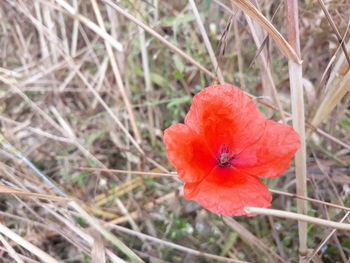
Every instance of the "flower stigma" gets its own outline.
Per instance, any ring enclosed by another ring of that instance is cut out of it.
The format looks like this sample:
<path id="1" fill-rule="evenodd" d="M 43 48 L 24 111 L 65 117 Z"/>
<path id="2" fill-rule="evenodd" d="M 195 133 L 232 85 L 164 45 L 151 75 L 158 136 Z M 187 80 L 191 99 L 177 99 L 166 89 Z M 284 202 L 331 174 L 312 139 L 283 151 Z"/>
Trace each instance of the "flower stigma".
<path id="1" fill-rule="evenodd" d="M 226 167 L 230 168 L 234 166 L 233 161 L 233 160 L 237 158 L 236 155 L 237 154 L 232 153 L 231 148 L 223 144 L 220 148 L 218 154 L 217 152 L 216 157 L 217 165 L 220 167 Z"/>

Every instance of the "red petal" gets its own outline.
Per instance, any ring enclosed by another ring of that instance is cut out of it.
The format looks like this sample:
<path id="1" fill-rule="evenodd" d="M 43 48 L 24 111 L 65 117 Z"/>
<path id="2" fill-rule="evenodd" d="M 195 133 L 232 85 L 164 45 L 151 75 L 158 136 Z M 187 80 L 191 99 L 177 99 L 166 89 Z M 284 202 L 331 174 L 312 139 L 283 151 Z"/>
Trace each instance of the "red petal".
<path id="1" fill-rule="evenodd" d="M 185 124 L 204 137 L 208 145 L 213 152 L 217 152 L 220 146 L 224 144 L 231 148 L 233 152 L 240 152 L 260 138 L 264 128 L 265 123 L 265 119 L 251 99 L 247 96 L 238 88 L 227 84 L 208 87 L 197 94 L 194 98 L 190 109 L 185 119 Z"/>
<path id="2" fill-rule="evenodd" d="M 233 168 L 229 169 L 216 167 L 201 183 L 185 183 L 184 194 L 185 198 L 189 200 L 194 200 L 200 203 L 205 208 L 214 213 L 218 213 L 228 216 L 234 216 L 247 215 L 247 214 L 243 209 L 245 206 L 264 207 L 270 207 L 272 197 L 264 183 L 258 178 L 241 173 L 238 169 Z M 223 183 L 219 183 L 223 175 Z M 249 214 L 247 216 L 254 216 L 254 214 Z"/>
<path id="3" fill-rule="evenodd" d="M 180 177 L 186 182 L 198 182 L 208 175 L 215 165 L 215 159 L 206 146 L 199 135 L 194 132 L 187 126 L 183 124 L 174 124 L 164 131 L 164 136 L 163 140 L 166 146 L 167 156 L 169 160 L 175 167 Z"/>
<path id="4" fill-rule="evenodd" d="M 273 177 L 278 176 L 284 172 L 288 167 L 293 156 L 300 147 L 299 135 L 295 132 L 293 128 L 287 125 L 268 120 L 266 123 L 266 127 L 263 135 L 259 141 L 248 147 L 242 152 L 238 154 L 238 159 L 235 160 L 235 166 L 239 169 L 245 172 L 256 176 Z"/>

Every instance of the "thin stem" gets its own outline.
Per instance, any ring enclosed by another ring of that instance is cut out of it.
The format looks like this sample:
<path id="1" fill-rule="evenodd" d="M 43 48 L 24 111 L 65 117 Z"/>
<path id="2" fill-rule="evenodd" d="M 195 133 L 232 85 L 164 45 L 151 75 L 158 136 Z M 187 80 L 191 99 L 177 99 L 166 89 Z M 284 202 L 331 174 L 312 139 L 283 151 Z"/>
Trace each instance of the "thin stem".
<path id="1" fill-rule="evenodd" d="M 135 136 L 138 143 L 141 143 L 141 136 L 137 125 L 136 122 L 134 111 L 132 109 L 131 104 L 126 91 L 120 72 L 112 47 L 109 41 L 105 40 L 105 45 L 108 56 L 116 81 L 118 87 L 128 113 L 129 114 L 131 126 L 133 130 Z M 101 28 L 102 32 L 107 33 L 103 19 L 96 0 L 91 0 L 92 5 L 99 25 Z"/>
<path id="2" fill-rule="evenodd" d="M 272 216 L 297 220 L 302 222 L 306 222 L 325 227 L 337 229 L 342 230 L 350 231 L 350 224 L 341 223 L 323 219 L 313 217 L 297 213 L 290 212 L 279 210 L 263 208 L 251 207 L 244 207 L 244 210 L 248 213 L 252 214 L 256 214 Z"/>
<path id="3" fill-rule="evenodd" d="M 261 66 L 261 74 L 264 92 L 264 96 L 273 97 L 274 100 L 282 117 L 283 123 L 286 123 L 286 119 L 280 99 L 279 99 L 277 90 L 272 76 L 271 67 L 268 62 L 268 52 L 263 50 L 258 56 Z M 254 41 L 257 47 L 261 47 L 264 42 L 264 34 L 262 29 L 259 24 L 252 19 L 246 14 L 245 15 L 246 19 L 248 23 Z"/>
<path id="4" fill-rule="evenodd" d="M 127 174 L 144 175 L 173 177 L 177 178 L 178 176 L 179 175 L 175 172 L 163 173 L 155 172 L 139 171 L 127 170 L 109 169 L 97 168 L 83 167 L 79 167 L 75 169 L 88 171 L 103 172 L 114 173 L 123 174 Z M 300 195 L 294 193 L 290 193 L 278 190 L 272 189 L 270 187 L 269 192 L 277 194 L 287 196 L 294 198 L 296 198 L 307 201 L 339 209 L 344 209 L 342 210 L 350 211 L 350 208 L 348 207 L 343 206 L 323 201 L 304 196 L 300 196 Z"/>
<path id="5" fill-rule="evenodd" d="M 140 40 L 140 44 L 142 63 L 145 87 L 146 97 L 147 101 L 152 101 L 153 86 L 152 84 L 150 70 L 148 51 L 146 40 L 145 31 L 140 27 L 138 27 L 138 31 Z M 151 144 L 154 145 L 156 140 L 155 129 L 154 110 L 153 105 L 149 104 L 147 106 L 147 110 L 149 129 L 148 129 L 150 134 Z M 142 1 L 140 1 L 140 5 L 141 13 L 143 10 L 142 5 Z"/>
<path id="6" fill-rule="evenodd" d="M 110 228 L 116 229 L 118 231 L 132 235 L 137 237 L 141 239 L 141 240 L 146 239 L 158 244 L 170 247 L 193 255 L 200 256 L 207 258 L 213 259 L 217 261 L 227 262 L 240 263 L 247 263 L 249 262 L 238 260 L 237 260 L 211 254 L 204 252 L 199 251 L 189 248 L 167 241 L 148 235 L 144 234 L 140 232 L 136 231 L 117 225 L 110 225 Z"/>
<path id="7" fill-rule="evenodd" d="M 223 216 L 222 218 L 225 224 L 226 224 L 236 232 L 237 232 L 240 237 L 248 242 L 253 245 L 257 248 L 259 254 L 263 253 L 268 261 L 266 262 L 278 262 L 287 263 L 287 261 L 282 258 L 264 242 L 259 238 L 252 234 L 249 229 L 246 228 L 241 224 L 234 219 L 234 218 L 226 216 Z"/>
<path id="8" fill-rule="evenodd" d="M 244 59 L 243 59 L 241 50 L 242 44 L 241 35 L 239 31 L 238 24 L 238 14 L 237 16 L 232 18 L 234 33 L 235 31 L 235 39 L 234 43 L 235 49 L 237 53 L 237 56 L 239 80 L 240 85 L 244 91 L 245 89 L 246 91 L 246 79 L 244 75 Z M 232 11 L 232 15 L 234 14 Z"/>
<path id="9" fill-rule="evenodd" d="M 20 189 L 15 188 L 0 184 L 0 193 L 7 194 L 13 194 L 26 197 L 32 197 L 45 200 L 49 200 L 59 202 L 66 202 L 70 201 L 69 199 L 62 197 L 55 196 L 51 195 L 35 193 L 31 192 L 24 191 Z"/>
<path id="10" fill-rule="evenodd" d="M 86 86 L 93 94 L 97 100 L 105 109 L 110 116 L 115 122 L 118 126 L 125 134 L 127 138 L 131 141 L 140 154 L 144 155 L 144 152 L 137 141 L 136 141 L 116 115 L 104 101 L 99 94 L 91 85 L 88 81 L 80 71 L 77 71 L 78 76 L 80 77 Z"/>
<path id="11" fill-rule="evenodd" d="M 307 184 L 306 151 L 305 128 L 304 99 L 302 81 L 302 65 L 290 59 L 288 64 L 289 68 L 289 75 L 291 92 L 292 108 L 293 126 L 300 136 L 301 147 L 295 156 L 295 169 L 297 188 L 297 194 L 301 196 L 307 196 Z M 285 0 L 287 20 L 288 41 L 299 57 L 300 57 L 300 44 L 299 35 L 298 12 L 298 0 Z M 307 255 L 307 221 L 298 221 L 299 243 L 299 252 L 301 256 Z M 307 214 L 307 204 L 299 199 L 297 201 L 297 209 L 299 214 Z"/>
<path id="12" fill-rule="evenodd" d="M 114 48 L 120 52 L 122 52 L 123 48 L 122 44 L 117 41 L 109 34 L 105 31 L 103 30 L 97 25 L 86 17 L 78 13 L 77 9 L 73 7 L 63 0 L 56 0 L 56 3 L 65 9 L 67 13 L 73 17 L 76 20 L 84 24 L 94 32 L 106 41 L 110 43 Z"/>
<path id="13" fill-rule="evenodd" d="M 145 262 L 140 258 L 129 248 L 115 236 L 104 227 L 100 225 L 98 221 L 88 214 L 77 202 L 73 201 L 69 202 L 69 204 L 72 208 L 73 208 L 92 226 L 97 230 L 108 240 L 121 250 L 125 255 L 130 256 L 128 257 L 134 261 L 132 262 Z"/>
<path id="14" fill-rule="evenodd" d="M 109 0 L 102 0 L 109 5 L 119 13 L 128 19 L 142 28 L 160 41 L 182 57 L 194 65 L 203 72 L 215 80 L 217 79 L 216 75 L 211 72 L 207 69 L 201 65 L 191 57 L 185 53 L 180 49 L 166 39 L 151 28 L 121 8 L 113 2 Z"/>
<path id="15" fill-rule="evenodd" d="M 80 170 L 93 171 L 103 172 L 114 173 L 122 173 L 129 174 L 146 175 L 165 176 L 174 177 L 178 177 L 177 173 L 165 173 L 151 172 L 137 171 L 127 170 L 109 169 L 98 168 L 82 167 L 76 168 Z"/>
<path id="16" fill-rule="evenodd" d="M 200 31 L 206 47 L 209 54 L 209 56 L 217 74 L 220 84 L 224 84 L 225 83 L 223 75 L 220 68 L 211 44 L 203 24 L 201 18 L 194 0 L 189 0 L 189 2 L 193 11 Z"/>
<path id="17" fill-rule="evenodd" d="M 116 247 L 131 259 L 136 262 L 144 262 L 138 256 L 121 241 L 100 224 L 81 207 L 76 201 L 71 201 L 67 204 L 74 209 L 88 222 L 97 230 L 108 240 L 112 242 Z M 30 167 L 35 173 L 41 177 L 44 182 L 51 186 L 58 194 L 66 198 L 70 198 L 61 190 L 43 173 L 30 161 L 20 152 L 8 142 L 4 136 L 0 132 L 0 144 L 9 152 L 14 154 Z M 11 230 L 0 224 L 0 232 L 6 235 L 9 234 L 11 239 L 15 238 L 18 239 L 15 233 L 9 233 Z M 34 251 L 36 247 L 31 244 L 25 240 L 24 241 L 20 240 L 25 248 L 30 248 L 29 251 Z M 47 260 L 44 260 L 44 262 L 58 262 L 53 259 L 48 258 Z M 41 254 L 40 251 L 36 251 L 40 254 L 36 255 L 40 258 L 43 257 L 45 258 L 45 254 Z"/>
<path id="18" fill-rule="evenodd" d="M 346 46 L 335 23 L 332 18 L 323 1 L 324 0 L 318 0 L 319 3 L 329 23 L 332 28 L 343 51 L 346 59 L 350 67 L 350 58 L 347 51 Z"/>
<path id="19" fill-rule="evenodd" d="M 313 258 L 321 249 L 328 241 L 337 230 L 338 229 L 333 229 L 327 236 L 318 246 L 318 247 L 313 250 L 307 257 L 305 260 L 305 263 L 309 263 Z M 346 218 L 350 215 L 350 212 L 347 212 L 344 216 L 340 221 L 340 223 L 344 222 Z"/>
<path id="20" fill-rule="evenodd" d="M 273 193 L 277 194 L 291 197 L 296 198 L 303 200 L 308 201 L 319 204 L 324 205 L 335 208 L 342 209 L 348 211 L 350 211 L 350 208 L 348 207 L 343 206 L 327 202 L 316 199 L 311 198 L 303 196 L 297 195 L 297 194 L 280 191 L 279 190 L 269 189 L 271 193 Z"/>
<path id="21" fill-rule="evenodd" d="M 45 175 L 31 162 L 20 152 L 8 142 L 4 136 L 0 133 L 0 144 L 9 152 L 15 155 L 26 164 L 43 180 L 58 193 L 62 196 L 66 198 L 68 198 L 68 196 L 61 190 Z"/>
<path id="22" fill-rule="evenodd" d="M 10 257 L 11 256 L 16 262 L 17 263 L 24 263 L 24 262 L 17 253 L 14 249 L 0 233 L 0 241 L 4 247 L 7 251 Z"/>
<path id="23" fill-rule="evenodd" d="M 0 223 L 0 233 L 1 233 L 9 238 L 13 241 L 20 245 L 35 255 L 39 258 L 44 262 L 51 263 L 59 263 L 58 261 L 42 250 L 32 244 L 11 230 L 4 225 Z"/>
<path id="24" fill-rule="evenodd" d="M 261 13 L 250 1 L 246 0 L 232 0 L 232 4 L 233 3 L 246 14 L 253 18 L 256 21 L 267 31 L 274 40 L 279 49 L 289 60 L 293 61 L 298 64 L 302 63 L 300 57 L 293 48 L 284 38 L 278 31 Z"/>

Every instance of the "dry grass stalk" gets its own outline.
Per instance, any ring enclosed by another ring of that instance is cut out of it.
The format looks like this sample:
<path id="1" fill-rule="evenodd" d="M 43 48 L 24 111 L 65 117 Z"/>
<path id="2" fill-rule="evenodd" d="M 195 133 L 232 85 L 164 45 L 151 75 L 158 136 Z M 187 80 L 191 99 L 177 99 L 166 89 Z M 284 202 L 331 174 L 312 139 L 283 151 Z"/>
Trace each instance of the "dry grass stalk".
<path id="1" fill-rule="evenodd" d="M 300 65 L 302 62 L 299 55 L 297 54 L 293 48 L 284 38 L 278 31 L 261 13 L 252 3 L 247 0 L 232 0 L 233 3 L 244 12 L 260 24 L 269 34 L 275 41 L 276 45 L 278 46 L 280 51 L 290 60 Z"/>
<path id="2" fill-rule="evenodd" d="M 73 23 L 72 35 L 70 49 L 70 53 L 73 58 L 76 54 L 78 41 L 79 23 L 80 24 L 78 19 L 75 19 Z M 78 1 L 76 0 L 72 0 L 73 7 L 74 13 L 78 13 Z"/>
<path id="3" fill-rule="evenodd" d="M 7 194 L 14 194 L 22 196 L 39 198 L 40 199 L 49 200 L 59 202 L 68 202 L 69 200 L 69 199 L 62 197 L 57 197 L 57 196 L 41 194 L 23 191 L 22 190 L 13 188 L 8 186 L 2 185 L 0 183 L 0 193 Z"/>
<path id="4" fill-rule="evenodd" d="M 101 235 L 97 232 L 93 232 L 92 235 L 94 238 L 91 255 L 92 262 L 97 263 L 105 263 L 106 261 L 105 249 L 103 240 Z"/>
<path id="5" fill-rule="evenodd" d="M 82 218 L 83 218 L 99 232 L 122 252 L 135 262 L 143 262 L 139 257 L 122 242 L 119 239 L 98 223 L 98 221 L 91 216 L 75 201 L 69 201 L 68 205 L 78 212 Z M 16 148 L 9 144 L 5 137 L 0 133 L 0 142 L 5 149 L 14 154 L 33 170 L 33 171 L 49 185 L 54 188 L 57 193 L 64 197 L 67 197 L 67 195 L 48 179 L 48 177 L 44 174 L 31 162 L 20 152 Z M 31 243 L 20 240 L 22 243 L 21 245 L 27 248 L 33 246 L 35 250 L 35 247 Z M 0 227 L 0 232 L 6 235 L 8 229 L 4 225 L 2 230 Z M 41 254 L 40 251 L 36 251 L 38 257 L 45 256 L 45 254 Z M 15 233 L 11 236 L 13 237 L 9 236 L 11 239 L 16 238 Z M 123 209 L 124 207 L 121 202 L 119 206 Z M 51 262 L 50 260 L 46 262 Z"/>
<path id="6" fill-rule="evenodd" d="M 146 42 L 145 31 L 140 27 L 138 27 L 139 34 L 140 40 L 140 44 L 142 60 L 142 65 L 144 78 L 145 86 L 146 97 L 147 101 L 151 101 L 152 99 L 152 95 L 151 95 L 154 91 L 150 75 L 149 59 L 148 52 Z M 156 138 L 155 131 L 154 110 L 152 106 L 153 105 L 148 105 L 147 108 L 148 121 L 150 137 L 152 145 L 156 144 L 155 143 Z"/>
<path id="7" fill-rule="evenodd" d="M 293 126 L 300 136 L 301 146 L 300 150 L 295 154 L 295 170 L 297 185 L 297 194 L 301 196 L 307 196 L 307 179 L 306 156 L 305 126 L 304 101 L 302 78 L 302 65 L 290 59 L 289 62 L 289 78 L 291 91 Z M 299 34 L 298 11 L 298 2 L 295 0 L 285 0 L 287 21 L 288 39 L 290 44 L 298 55 L 300 57 L 300 43 Z M 305 256 L 307 253 L 307 223 L 298 220 L 299 244 L 299 252 L 301 256 Z M 307 203 L 297 199 L 297 208 L 299 214 L 303 215 L 307 214 Z"/>
<path id="8" fill-rule="evenodd" d="M 196 20 L 207 50 L 215 71 L 217 73 L 217 77 L 220 83 L 223 84 L 225 83 L 223 75 L 215 55 L 215 53 L 213 49 L 205 29 L 201 19 L 196 5 L 194 1 L 195 0 L 189 0 L 191 7 L 196 18 Z"/>
<path id="9" fill-rule="evenodd" d="M 332 86 L 327 89 L 327 92 L 311 122 L 312 124 L 313 125 L 317 127 L 320 123 L 326 119 L 333 110 L 339 103 L 344 97 L 350 89 L 350 71 L 348 71 L 344 77 L 343 75 L 341 79 L 337 79 L 335 83 L 332 83 Z"/>
<path id="10" fill-rule="evenodd" d="M 129 248 L 114 235 L 110 232 L 104 227 L 94 218 L 87 213 L 78 203 L 74 201 L 70 201 L 68 205 L 78 212 L 81 217 L 85 220 L 95 229 L 103 236 L 119 249 L 126 255 L 134 262 L 145 262 L 139 257 Z"/>
<path id="11" fill-rule="evenodd" d="M 236 51 L 237 51 L 237 56 L 239 80 L 240 85 L 243 90 L 246 90 L 246 82 L 243 70 L 244 67 L 242 53 L 241 55 L 242 48 L 241 33 L 239 32 L 238 21 L 237 21 L 239 16 L 237 14 L 236 19 L 232 17 L 233 26 L 235 34 L 235 43 L 234 43 Z M 234 14 L 232 11 L 232 16 L 234 16 Z"/>
<path id="12" fill-rule="evenodd" d="M 57 24 L 53 23 L 51 15 L 51 8 L 47 6 L 43 6 L 42 10 L 43 14 L 43 23 L 52 34 L 52 35 L 57 36 L 56 25 Z M 56 47 L 55 43 L 56 42 L 49 39 L 48 43 L 50 58 L 52 59 L 53 63 L 57 63 L 58 59 L 57 45 Z"/>
<path id="13" fill-rule="evenodd" d="M 45 40 L 45 38 L 42 30 L 38 30 L 39 38 L 40 42 L 41 50 L 43 57 L 48 57 L 49 55 L 47 44 Z M 42 21 L 42 19 L 40 3 L 36 1 L 34 3 L 35 13 L 36 11 L 36 16 L 40 24 L 44 23 Z"/>
<path id="14" fill-rule="evenodd" d="M 73 7 L 63 0 L 55 0 L 59 6 L 63 7 L 68 13 L 70 15 L 75 19 L 84 24 L 106 41 L 113 47 L 118 51 L 121 52 L 123 51 L 123 46 L 104 30 L 93 22 L 87 18 L 78 13 L 76 8 Z"/>
<path id="15" fill-rule="evenodd" d="M 332 228 L 340 230 L 350 231 L 350 224 L 348 224 L 321 219 L 301 214 L 286 211 L 271 209 L 264 208 L 250 207 L 246 207 L 244 208 L 248 213 L 252 213 L 256 214 L 273 216 L 287 218 L 296 220 L 310 223 L 321 226 L 326 227 Z"/>
<path id="16" fill-rule="evenodd" d="M 124 85 L 123 82 L 117 62 L 113 52 L 113 50 L 111 45 L 106 39 L 105 44 L 106 48 L 108 56 L 109 56 L 109 60 L 111 64 L 118 87 L 126 107 L 127 111 L 129 115 L 131 125 L 135 136 L 138 143 L 141 143 L 141 138 L 139 130 L 137 125 L 136 122 L 134 111 L 133 111 Z M 99 25 L 102 31 L 106 34 L 107 34 L 104 22 L 97 3 L 96 0 L 91 0 L 92 5 Z"/>
<path id="17" fill-rule="evenodd" d="M 108 66 L 109 58 L 106 56 L 102 62 L 100 67 L 98 71 L 95 76 L 94 80 L 95 88 L 94 90 L 99 94 L 99 93 L 103 87 L 103 83 L 106 77 L 106 74 Z M 94 98 L 93 102 L 92 103 L 92 108 L 95 109 L 98 103 L 99 102 L 97 98 Z"/>
<path id="18" fill-rule="evenodd" d="M 139 152 L 143 155 L 145 153 L 142 149 L 139 144 L 129 132 L 125 126 L 119 119 L 116 115 L 104 101 L 98 93 L 90 84 L 84 76 L 80 71 L 77 71 L 78 75 L 83 81 L 88 89 L 92 92 L 96 99 L 105 109 L 112 119 L 117 125 L 124 133 L 126 136 L 132 143 Z"/>
<path id="19" fill-rule="evenodd" d="M 306 257 L 305 262 L 305 263 L 309 263 L 310 261 L 314 261 L 314 258 L 316 258 L 318 252 L 322 249 L 332 236 L 336 233 L 337 229 L 332 229 L 332 230 L 316 248 Z M 349 217 L 350 213 L 350 212 L 347 212 L 344 216 L 339 222 L 340 223 L 342 223 Z"/>
<path id="20" fill-rule="evenodd" d="M 349 73 L 350 68 L 347 61 L 344 61 L 347 59 L 345 53 L 342 53 L 342 55 L 338 57 L 337 61 L 334 66 L 333 70 L 330 74 L 330 76 L 326 84 L 325 93 L 321 102 L 312 118 L 311 122 L 314 127 L 318 127 L 330 114 L 345 95 L 347 91 L 346 80 Z M 336 58 L 336 55 L 342 45 L 340 45 L 327 66 L 319 84 L 318 88 L 321 88 L 324 84 L 325 80 L 325 76 L 329 74 L 330 69 L 331 69 Z M 346 30 L 342 39 L 342 44 L 344 44 L 344 48 L 346 51 L 348 45 L 350 48 L 350 40 L 346 45 L 343 43 L 345 37 L 349 31 L 350 27 L 350 21 L 347 26 Z M 307 134 L 309 136 L 314 131 L 309 130 Z M 345 146 L 346 148 L 350 149 L 349 147 Z"/>
<path id="21" fill-rule="evenodd" d="M 9 238 L 13 241 L 29 251 L 33 254 L 37 256 L 39 258 L 44 262 L 51 263 L 60 263 L 56 259 L 52 257 L 48 254 L 23 238 L 2 224 L 0 222 L 0 233 L 1 233 Z"/>
<path id="22" fill-rule="evenodd" d="M 259 62 L 260 62 L 262 83 L 265 96 L 272 97 L 277 105 L 279 111 L 281 115 L 283 122 L 286 123 L 286 119 L 281 102 L 278 96 L 276 86 L 273 79 L 271 70 L 271 66 L 268 61 L 268 52 L 265 48 L 258 56 Z M 249 17 L 246 13 L 245 16 L 255 43 L 257 47 L 261 47 L 265 38 L 263 31 L 260 25 Z"/>
<path id="23" fill-rule="evenodd" d="M 80 167 L 79 170 L 93 171 L 98 172 L 104 172 L 122 174 L 146 175 L 150 175 L 151 178 L 158 176 L 161 177 L 168 177 L 177 178 L 178 174 L 174 172 L 162 173 L 157 172 L 139 171 L 128 170 L 108 169 L 98 168 Z M 343 205 L 339 205 L 323 201 L 305 196 L 301 196 L 294 193 L 290 193 L 270 188 L 270 192 L 273 193 L 303 200 L 331 207 L 345 210 L 350 212 L 350 208 Z M 130 190 L 142 184 L 144 181 L 142 178 L 138 177 L 121 186 L 117 186 L 108 192 L 110 193 L 97 195 L 94 199 L 94 201 L 101 201 L 105 200 L 111 194 L 119 195 L 119 192 L 124 191 L 124 188 L 128 188 L 131 187 Z M 100 206 L 100 204 L 97 205 Z"/>
<path id="24" fill-rule="evenodd" d="M 139 237 L 140 239 L 145 240 L 143 239 L 149 240 L 160 245 L 169 247 L 197 256 L 205 257 L 206 258 L 221 262 L 243 263 L 247 263 L 249 262 L 219 256 L 212 254 L 195 250 L 190 248 L 179 245 L 157 238 L 148 235 L 135 231 L 131 230 L 127 228 L 116 225 L 112 225 L 111 228 L 115 229 L 118 231 L 122 232 Z"/>
<path id="25" fill-rule="evenodd" d="M 64 217 L 51 208 L 47 206 L 44 206 L 45 210 L 47 210 L 49 213 L 51 215 L 57 219 L 58 219 L 60 223 L 64 225 L 68 228 L 68 232 L 71 233 L 79 237 L 83 240 L 91 247 L 93 246 L 94 238 L 89 234 L 81 228 L 76 223 L 69 220 L 65 217 Z M 123 260 L 115 255 L 111 250 L 107 249 L 105 249 L 106 254 L 113 263 L 125 263 L 127 262 Z"/>
<path id="26" fill-rule="evenodd" d="M 350 67 L 350 59 L 349 55 L 347 51 L 346 44 L 345 46 L 344 40 L 341 36 L 339 31 L 327 8 L 325 5 L 323 0 L 318 0 L 319 3 L 323 11 L 327 18 L 327 19 L 333 30 L 342 49 L 348 64 Z"/>
<path id="27" fill-rule="evenodd" d="M 217 76 L 205 68 L 196 61 L 191 57 L 185 53 L 180 49 L 173 44 L 171 43 L 155 31 L 145 24 L 138 19 L 128 13 L 113 2 L 109 0 L 102 0 L 109 5 L 119 13 L 124 16 L 128 19 L 142 28 L 160 41 L 182 57 L 194 65 L 200 70 L 215 80 Z"/>
<path id="28" fill-rule="evenodd" d="M 224 222 L 236 232 L 240 235 L 240 237 L 248 243 L 251 244 L 262 253 L 271 261 L 269 262 L 287 262 L 282 258 L 268 246 L 258 238 L 250 232 L 250 231 L 240 224 L 234 219 L 230 217 L 224 216 L 223 218 Z"/>
<path id="29" fill-rule="evenodd" d="M 257 239 L 266 243 L 282 257 L 297 261 L 297 250 L 286 244 L 283 237 L 278 238 L 280 225 L 293 244 L 297 243 L 296 225 L 283 218 L 274 218 L 268 222 L 265 217 L 238 219 L 252 235 L 251 241 L 243 242 L 234 232 L 223 225 L 220 217 L 211 214 L 182 199 L 182 193 L 174 190 L 179 187 L 178 178 L 164 167 L 165 159 L 160 137 L 160 129 L 155 131 L 155 144 L 147 145 L 150 140 L 144 135 L 142 148 L 138 146 L 129 123 L 130 115 L 125 109 L 122 117 L 113 112 L 114 98 L 117 94 L 113 88 L 115 72 L 108 65 L 110 59 L 103 39 L 78 17 L 95 20 L 94 10 L 89 1 L 65 0 L 59 2 L 70 3 L 72 13 L 68 17 L 55 1 L 37 0 L 31 2 L 5 0 L 0 5 L 0 26 L 3 48 L 1 52 L 0 79 L 6 83 L 0 83 L 0 119 L 3 134 L 29 159 L 36 163 L 71 196 L 83 201 L 79 203 L 97 223 L 121 233 L 121 240 L 127 240 L 129 248 L 138 248 L 142 242 L 156 242 L 155 246 L 147 244 L 148 250 L 137 255 L 150 259 L 176 261 L 176 256 L 187 254 L 185 260 L 195 262 L 194 256 L 206 256 L 208 261 L 216 259 L 213 248 L 225 255 L 253 262 L 276 262 L 279 256 L 270 258 L 252 245 Z M 226 6 L 216 1 L 195 2 L 210 24 L 210 44 L 203 41 L 206 31 L 192 29 L 199 17 L 193 14 L 189 2 L 152 0 L 147 2 L 135 0 L 117 3 L 140 21 L 147 21 L 160 38 L 172 43 L 193 60 L 187 60 L 182 74 L 174 74 L 169 52 L 177 51 L 151 38 L 147 42 L 148 67 L 144 67 L 145 60 L 145 45 L 141 27 L 135 27 L 131 21 L 100 0 L 96 2 L 107 31 L 125 47 L 125 65 L 120 63 L 124 83 L 134 97 L 132 106 L 141 132 L 145 134 L 149 125 L 148 109 L 152 105 L 155 126 L 162 130 L 173 121 L 181 121 L 189 104 L 178 105 L 176 99 L 193 92 L 219 79 L 213 60 L 207 54 L 205 47 L 218 48 L 220 35 L 216 29 L 224 26 L 229 18 Z M 81 253 L 102 261 L 126 262 L 114 254 L 121 252 L 112 246 L 109 250 L 91 234 L 92 227 L 82 228 L 74 218 L 83 218 L 80 213 L 61 202 L 51 202 L 36 197 L 17 194 L 15 192 L 48 194 L 51 189 L 38 178 L 32 176 L 33 171 L 4 150 L 0 151 L 4 163 L 0 165 L 3 183 L 15 189 L 12 194 L 5 194 L 0 206 L 5 208 L 1 215 L 12 230 L 25 235 L 25 239 L 43 249 L 49 247 L 51 255 L 66 260 L 69 253 L 76 260 L 83 260 Z M 301 26 L 303 37 L 304 54 L 306 79 L 324 84 L 331 73 L 325 94 L 334 90 L 345 79 L 347 68 L 337 68 L 339 62 L 345 58 L 343 53 L 337 62 L 338 43 L 318 43 L 319 33 L 309 29 L 320 18 L 323 26 L 327 21 L 321 13 L 315 14 L 306 1 L 300 7 L 304 14 Z M 238 49 L 231 48 L 235 36 L 229 31 L 225 40 L 227 47 L 225 54 L 220 58 L 223 64 L 231 61 L 230 67 L 222 68 L 228 78 L 234 70 L 244 72 L 247 93 L 257 93 L 258 67 L 249 65 L 255 49 L 244 20 L 234 19 L 241 43 Z M 287 210 L 294 209 L 294 198 L 310 201 L 313 210 L 324 217 L 331 216 L 340 209 L 350 210 L 346 207 L 322 201 L 336 197 L 339 204 L 346 200 L 344 196 L 315 186 L 313 194 L 320 200 L 274 190 L 270 191 L 286 197 L 274 195 L 274 205 Z M 345 171 L 321 152 L 316 152 L 328 174 L 327 181 L 314 163 L 316 158 L 310 157 L 309 171 L 317 185 L 330 184 L 340 192 L 349 181 Z M 337 158 L 349 162 L 346 151 L 350 146 L 345 142 L 348 138 L 343 127 L 332 118 L 329 133 L 309 125 L 325 138 L 320 143 Z M 310 238 L 324 241 L 306 258 L 310 260 L 329 241 L 328 247 L 337 248 L 340 254 L 348 252 L 342 243 L 347 233 L 333 231 L 324 239 L 324 231 L 310 231 Z M 272 52 L 271 66 L 281 95 L 284 91 L 287 68 L 279 52 Z M 293 192 L 294 182 L 290 170 L 277 180 L 270 180 L 279 189 L 288 188 Z M 74 168 L 88 166 L 122 168 L 114 172 L 128 174 L 127 176 L 111 176 L 109 170 L 102 168 L 101 173 L 81 172 Z M 142 72 L 147 70 L 153 89 L 146 103 L 138 85 L 146 81 Z M 193 229 L 193 233 L 186 233 L 176 240 L 170 234 L 173 229 L 178 230 L 178 221 Z M 327 69 L 320 82 L 318 75 L 309 75 L 312 61 Z M 343 97 L 344 102 L 332 112 L 347 119 L 348 111 L 345 107 L 348 98 Z M 34 255 L 22 249 L 17 255 L 24 261 L 35 262 Z M 262 13 L 271 14 L 278 4 L 264 1 Z M 213 70 L 201 73 L 193 61 L 198 61 Z M 283 15 L 276 11 L 276 28 L 282 28 Z M 114 114 L 120 118 L 121 128 L 108 118 Z M 127 224 L 137 231 L 118 226 L 107 226 L 113 223 Z M 163 252 L 173 248 L 179 251 L 164 256 Z M 237 56 L 239 51 L 240 65 L 231 65 Z M 174 178 L 160 178 L 155 171 L 164 171 L 163 175 Z M 330 255 L 327 249 L 319 256 L 320 260 Z M 331 14 L 336 5 L 330 2 L 328 7 Z M 9 254 L 3 254 L 6 260 L 16 260 Z M 339 25 L 339 31 L 343 32 L 345 19 Z M 317 53 L 319 48 L 323 51 L 321 61 Z M 338 9 L 339 13 L 334 19 L 347 13 Z M 265 106 L 279 110 L 273 105 L 263 102 Z M 333 255 L 340 260 L 345 259 L 344 255 Z M 8 241 L 14 249 L 20 245 Z M 104 236 L 106 246 L 110 236 Z M 131 175 L 150 175 L 145 178 Z M 103 30 L 96 22 L 96 30 Z M 336 233 L 334 240 L 327 240 Z M 23 209 L 11 209 L 20 205 Z M 201 228 L 207 224 L 210 230 Z M 124 34 L 117 33 L 121 27 Z M 11 248 L 0 248 L 1 252 Z M 186 86 L 184 91 L 178 86 Z M 342 40 L 346 39 L 347 29 Z"/>
<path id="30" fill-rule="evenodd" d="M 8 253 L 16 262 L 17 263 L 24 263 L 24 262 L 14 249 L 0 233 L 0 241 L 2 244 L 6 249 Z"/>

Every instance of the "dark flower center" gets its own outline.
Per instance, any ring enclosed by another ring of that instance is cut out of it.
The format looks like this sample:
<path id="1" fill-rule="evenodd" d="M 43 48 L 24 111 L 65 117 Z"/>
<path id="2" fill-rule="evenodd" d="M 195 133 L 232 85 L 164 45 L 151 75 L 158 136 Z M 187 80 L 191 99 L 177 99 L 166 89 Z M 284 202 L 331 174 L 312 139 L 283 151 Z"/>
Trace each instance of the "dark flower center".
<path id="1" fill-rule="evenodd" d="M 234 166 L 233 161 L 236 157 L 236 154 L 232 153 L 231 148 L 227 146 L 225 144 L 221 146 L 218 153 L 217 152 L 216 157 L 217 165 L 220 167 L 228 167 L 230 168 Z"/>

